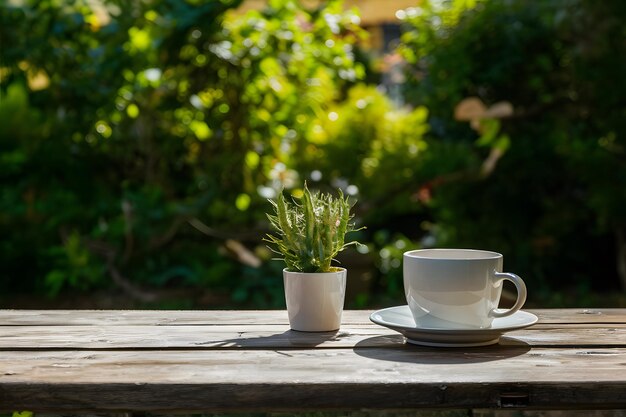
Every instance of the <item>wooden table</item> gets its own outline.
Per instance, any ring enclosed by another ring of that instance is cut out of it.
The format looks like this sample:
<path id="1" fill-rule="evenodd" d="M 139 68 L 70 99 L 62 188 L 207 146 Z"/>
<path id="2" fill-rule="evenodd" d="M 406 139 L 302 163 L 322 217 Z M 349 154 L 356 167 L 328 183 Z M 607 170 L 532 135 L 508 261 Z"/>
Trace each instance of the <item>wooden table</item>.
<path id="1" fill-rule="evenodd" d="M 24 410 L 57 412 L 128 411 L 190 412 L 196 410 L 218 412 L 256 410 L 285 411 L 440 408 L 489 408 L 506 407 L 558 409 L 577 408 L 609 409 L 626 408 L 626 309 L 581 310 L 529 310 L 539 316 L 539 324 L 507 334 L 498 345 L 478 348 L 432 348 L 407 345 L 396 332 L 370 323 L 368 311 L 344 311 L 343 325 L 338 333 L 301 333 L 288 330 L 286 311 L 0 311 L 0 411 Z"/>

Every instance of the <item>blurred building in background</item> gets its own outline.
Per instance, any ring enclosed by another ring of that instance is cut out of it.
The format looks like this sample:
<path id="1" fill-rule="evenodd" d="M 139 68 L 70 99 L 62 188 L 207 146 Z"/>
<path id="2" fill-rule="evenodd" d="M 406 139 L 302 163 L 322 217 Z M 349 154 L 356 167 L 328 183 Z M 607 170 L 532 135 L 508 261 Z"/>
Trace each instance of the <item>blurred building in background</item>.
<path id="1" fill-rule="evenodd" d="M 345 9 L 350 9 L 356 7 L 359 11 L 361 17 L 362 27 L 366 29 L 370 35 L 367 46 L 375 50 L 385 51 L 389 51 L 394 42 L 399 38 L 400 32 L 400 22 L 396 16 L 398 10 L 414 7 L 419 4 L 419 0 L 345 0 L 343 3 Z M 267 0 L 246 0 L 239 9 L 243 12 L 252 9 L 256 9 L 261 10 L 267 4 Z M 322 2 L 318 0 L 301 0 L 301 4 L 308 7 L 314 7 Z"/>
<path id="2" fill-rule="evenodd" d="M 419 4 L 419 0 L 344 0 L 343 7 L 347 10 L 357 8 L 361 21 L 361 26 L 368 32 L 368 36 L 360 46 L 378 62 L 377 66 L 381 76 L 380 83 L 393 103 L 399 106 L 404 105 L 401 88 L 404 78 L 402 65 L 404 61 L 400 58 L 395 49 L 400 40 L 401 32 L 401 22 L 398 16 L 398 12 L 408 8 L 415 7 Z M 245 0 L 238 10 L 243 13 L 249 10 L 262 10 L 267 4 L 268 0 Z M 310 8 L 315 8 L 324 2 L 319 0 L 300 0 L 301 5 Z"/>

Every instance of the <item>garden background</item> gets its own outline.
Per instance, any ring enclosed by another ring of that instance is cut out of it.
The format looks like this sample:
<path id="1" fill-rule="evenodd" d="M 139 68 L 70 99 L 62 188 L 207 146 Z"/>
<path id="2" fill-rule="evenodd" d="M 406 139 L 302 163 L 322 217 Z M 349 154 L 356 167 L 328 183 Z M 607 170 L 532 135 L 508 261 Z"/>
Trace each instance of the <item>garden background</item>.
<path id="1" fill-rule="evenodd" d="M 350 237 L 365 245 L 343 252 L 338 260 L 349 269 L 347 308 L 370 308 L 402 304 L 401 253 L 422 247 L 475 247 L 503 252 L 506 270 L 520 274 L 529 286 L 529 307 L 626 306 L 626 1 L 556 0 L 533 2 L 522 0 L 415 0 L 414 7 L 398 10 L 381 43 L 373 45 L 373 28 L 363 25 L 358 8 L 335 1 L 298 3 L 288 0 L 271 0 L 262 9 L 242 8 L 237 0 L 82 0 L 2 0 L 0 11 L 0 303 L 1 307 L 160 308 L 283 308 L 281 264 L 266 247 L 268 200 L 282 190 L 297 197 L 306 181 L 310 188 L 331 191 L 340 188 L 355 199 L 356 224 L 368 227 Z"/>

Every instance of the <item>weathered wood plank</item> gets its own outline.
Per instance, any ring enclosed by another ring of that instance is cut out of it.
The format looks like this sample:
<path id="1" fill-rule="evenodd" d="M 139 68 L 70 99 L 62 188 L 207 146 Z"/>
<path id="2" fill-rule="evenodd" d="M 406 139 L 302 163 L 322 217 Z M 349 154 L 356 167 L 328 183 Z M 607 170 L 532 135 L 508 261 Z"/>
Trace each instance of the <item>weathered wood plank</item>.
<path id="1" fill-rule="evenodd" d="M 172 411 L 195 410 L 231 411 L 258 409 L 269 411 L 375 408 L 380 409 L 397 409 L 419 407 L 475 408 L 498 407 L 510 401 L 525 407 L 572 408 L 626 408 L 626 349 L 564 349 L 486 348 L 461 350 L 419 348 L 407 346 L 401 349 L 359 348 L 355 349 L 231 351 L 113 351 L 3 352 L 0 358 L 0 410 L 27 409 L 35 411 L 120 410 Z"/>
<path id="2" fill-rule="evenodd" d="M 390 384 L 348 383 L 338 388 L 335 384 L 312 384 L 304 381 L 295 388 L 287 384 L 265 384 L 243 386 L 217 383 L 197 384 L 183 383 L 174 385 L 152 384 L 109 384 L 100 388 L 94 385 L 76 384 L 61 385 L 51 384 L 24 385 L 12 384 L 5 386 L 5 390 L 0 392 L 0 412 L 10 412 L 17 409 L 39 412 L 121 412 L 128 411 L 173 413 L 218 412 L 291 412 L 295 413 L 346 410 L 464 409 L 506 407 L 520 409 L 620 409 L 625 407 L 623 396 L 626 384 L 598 384 L 593 387 L 566 383 L 502 384 L 414 384 L 400 388 Z M 511 398 L 517 398 L 514 406 L 507 403 Z M 601 398 L 594 394 L 598 391 L 604 392 Z"/>
<path id="3" fill-rule="evenodd" d="M 340 348 L 367 347 L 393 347 L 405 344 L 401 334 L 380 326 L 371 324 L 360 326 L 343 326 L 338 332 L 320 333 L 310 333 L 291 331 L 287 325 L 161 326 L 84 326 L 78 325 L 65 327 L 55 326 L 0 326 L 0 350 L 33 349 L 215 349 L 231 348 L 248 349 L 271 348 Z M 520 345 L 541 346 L 603 346 L 626 347 L 626 325 L 620 324 L 609 325 L 573 324 L 566 327 L 547 324 L 537 324 L 529 328 L 508 333 L 501 339 L 500 344 L 508 346 Z"/>
<path id="4" fill-rule="evenodd" d="M 265 311 L 249 310 L 228 311 L 224 310 L 101 310 L 0 310 L 0 326 L 25 325 L 71 326 L 76 325 L 116 325 L 120 326 L 129 325 L 222 325 L 245 324 L 288 324 L 287 310 L 269 310 Z M 347 324 L 352 323 L 357 324 L 367 322 L 369 316 L 362 311 L 346 312 L 343 317 L 343 322 Z"/>
<path id="5" fill-rule="evenodd" d="M 350 382 L 395 384 L 424 383 L 525 383 L 543 382 L 587 384 L 591 381 L 602 383 L 616 382 L 626 384 L 626 348 L 596 349 L 583 349 L 490 347 L 466 349 L 443 349 L 406 346 L 399 349 L 368 348 L 311 350 L 224 350 L 202 351 L 177 350 L 167 351 L 34 351 L 3 352 L 0 358 L 0 379 L 1 383 L 93 383 L 97 384 L 124 383 L 175 384 L 179 382 L 198 383 L 267 384 L 293 384 L 295 389 L 300 382 L 341 384 Z"/>
<path id="6" fill-rule="evenodd" d="M 622 309 L 616 308 L 612 309 L 592 308 L 580 308 L 576 309 L 530 309 L 526 311 L 531 312 L 539 317 L 540 322 L 545 323 L 559 324 L 582 323 L 619 323 L 626 324 L 626 309 Z"/>
<path id="7" fill-rule="evenodd" d="M 83 325 L 199 325 L 272 324 L 288 324 L 287 313 L 283 310 L 261 311 L 217 311 L 207 310 L 203 311 L 191 310 L 128 310 L 0 310 L 0 326 L 19 325 L 37 325 L 60 326 Z M 539 310 L 527 310 L 539 316 L 540 323 L 607 323 L 626 324 L 626 309 L 541 309 Z M 372 311 L 366 310 L 346 310 L 343 315 L 342 324 L 348 325 L 369 324 L 369 316 Z"/>

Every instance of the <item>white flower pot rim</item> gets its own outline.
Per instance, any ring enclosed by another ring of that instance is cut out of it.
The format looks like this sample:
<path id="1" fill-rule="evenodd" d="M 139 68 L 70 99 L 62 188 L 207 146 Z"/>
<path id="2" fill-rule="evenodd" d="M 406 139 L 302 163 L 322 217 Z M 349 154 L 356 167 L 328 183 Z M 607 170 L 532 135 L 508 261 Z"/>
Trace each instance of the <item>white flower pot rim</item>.
<path id="1" fill-rule="evenodd" d="M 287 268 L 284 268 L 283 271 L 294 275 L 303 275 L 324 274 L 333 274 L 341 272 L 346 270 L 346 268 L 340 267 L 332 267 L 337 269 L 333 271 L 323 272 L 309 272 L 291 271 Z"/>

